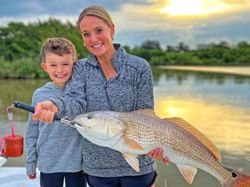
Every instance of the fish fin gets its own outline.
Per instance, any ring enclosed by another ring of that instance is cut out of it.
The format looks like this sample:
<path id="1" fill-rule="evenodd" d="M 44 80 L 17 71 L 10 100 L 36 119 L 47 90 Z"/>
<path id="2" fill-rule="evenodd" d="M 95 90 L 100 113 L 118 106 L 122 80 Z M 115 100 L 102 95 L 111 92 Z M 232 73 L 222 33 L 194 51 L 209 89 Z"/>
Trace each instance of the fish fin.
<path id="1" fill-rule="evenodd" d="M 155 110 L 149 109 L 138 109 L 140 110 L 136 110 L 132 112 L 135 113 L 145 115 L 156 118 L 159 118 L 154 111 Z"/>
<path id="2" fill-rule="evenodd" d="M 124 153 L 122 154 L 127 163 L 137 172 L 138 172 L 140 171 L 139 164 L 138 156 L 136 155 L 131 154 L 127 153 Z"/>
<path id="3" fill-rule="evenodd" d="M 124 138 L 124 140 L 127 146 L 131 147 L 132 149 L 139 150 L 144 150 L 144 148 L 137 142 L 129 138 L 125 135 Z"/>
<path id="4" fill-rule="evenodd" d="M 192 183 L 197 172 L 197 168 L 191 166 L 185 165 L 177 165 L 177 167 L 179 170 L 181 174 L 184 178 L 188 184 L 192 184 Z"/>
<path id="5" fill-rule="evenodd" d="M 221 161 L 221 155 L 217 147 L 201 132 L 193 126 L 186 121 L 181 118 L 177 117 L 172 117 L 174 118 L 165 118 L 164 120 L 169 123 L 171 123 L 184 129 L 190 133 L 202 143 L 214 156 L 218 161 Z"/>

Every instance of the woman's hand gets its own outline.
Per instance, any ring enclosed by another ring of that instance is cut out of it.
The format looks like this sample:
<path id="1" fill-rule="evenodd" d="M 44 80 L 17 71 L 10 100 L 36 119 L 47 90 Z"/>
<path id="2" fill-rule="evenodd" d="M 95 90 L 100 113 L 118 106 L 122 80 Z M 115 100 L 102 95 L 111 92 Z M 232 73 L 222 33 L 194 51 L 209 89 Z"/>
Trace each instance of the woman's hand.
<path id="1" fill-rule="evenodd" d="M 35 112 L 32 116 L 33 121 L 34 120 L 37 120 L 49 123 L 52 123 L 54 119 L 55 114 L 58 112 L 58 109 L 56 105 L 51 101 L 47 100 L 48 101 L 39 102 L 35 107 Z"/>
<path id="2" fill-rule="evenodd" d="M 161 148 L 155 148 L 155 149 L 151 151 L 147 154 L 148 156 L 153 158 L 154 159 L 158 160 L 162 160 L 165 165 L 166 163 L 166 165 L 170 162 L 168 157 L 163 157 L 163 149 Z"/>

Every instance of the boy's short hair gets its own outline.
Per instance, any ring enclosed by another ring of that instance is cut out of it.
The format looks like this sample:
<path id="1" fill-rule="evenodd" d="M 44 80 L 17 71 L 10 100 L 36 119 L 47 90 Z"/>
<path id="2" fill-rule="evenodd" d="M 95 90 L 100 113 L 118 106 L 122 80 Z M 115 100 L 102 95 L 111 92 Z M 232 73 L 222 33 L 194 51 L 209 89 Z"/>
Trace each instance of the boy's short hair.
<path id="1" fill-rule="evenodd" d="M 71 54 L 74 62 L 77 60 L 76 50 L 74 44 L 70 41 L 65 38 L 61 37 L 54 37 L 52 38 L 47 38 L 47 39 L 44 43 L 42 47 L 40 53 L 41 57 L 41 61 L 43 64 L 46 60 L 46 55 L 49 53 L 51 53 L 62 56 L 64 54 Z"/>

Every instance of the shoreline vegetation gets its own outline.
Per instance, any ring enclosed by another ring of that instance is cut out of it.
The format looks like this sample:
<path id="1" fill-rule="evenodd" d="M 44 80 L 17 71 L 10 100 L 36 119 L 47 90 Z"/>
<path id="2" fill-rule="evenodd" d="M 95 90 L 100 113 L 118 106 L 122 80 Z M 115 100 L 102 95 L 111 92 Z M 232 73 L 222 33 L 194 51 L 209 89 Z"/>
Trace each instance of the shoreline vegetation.
<path id="1" fill-rule="evenodd" d="M 79 59 L 87 56 L 87 50 L 84 48 L 80 34 L 75 25 L 69 22 L 63 23 L 55 19 L 51 18 L 46 21 L 41 21 L 25 24 L 21 22 L 11 22 L 6 26 L 0 27 L 0 79 L 34 79 L 47 78 L 47 75 L 40 69 L 40 59 L 39 55 L 40 47 L 47 37 L 64 37 L 70 40 L 75 44 Z M 175 46 L 167 44 L 163 44 L 156 40 L 149 40 L 144 41 L 141 45 L 131 47 L 127 45 L 123 46 L 127 52 L 141 57 L 147 60 L 151 66 L 160 66 L 169 69 L 178 69 L 187 70 L 221 72 L 228 73 L 249 75 L 250 61 L 250 41 L 240 41 L 236 44 L 232 44 L 226 41 L 221 41 L 217 43 L 198 44 L 195 49 L 191 49 L 187 43 L 180 42 Z"/>

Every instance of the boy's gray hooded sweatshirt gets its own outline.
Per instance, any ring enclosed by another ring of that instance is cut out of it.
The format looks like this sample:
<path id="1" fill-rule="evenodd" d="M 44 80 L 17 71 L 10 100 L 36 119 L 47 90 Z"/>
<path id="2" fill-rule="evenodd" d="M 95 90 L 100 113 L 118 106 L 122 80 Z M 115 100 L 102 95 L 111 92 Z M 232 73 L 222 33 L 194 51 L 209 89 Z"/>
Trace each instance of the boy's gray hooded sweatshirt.
<path id="1" fill-rule="evenodd" d="M 64 126 L 58 122 L 54 122 L 53 124 L 47 124 L 42 122 L 36 121 L 32 119 L 30 114 L 28 121 L 25 138 L 26 156 L 26 172 L 28 175 L 32 175 L 35 173 L 37 165 L 39 170 L 44 173 L 67 172 L 77 172 L 82 170 L 82 138 L 75 128 L 67 127 Z M 48 82 L 43 87 L 39 88 L 34 92 L 32 100 L 32 106 L 35 106 L 37 102 L 43 101 L 55 96 L 62 97 L 64 94 L 65 89 L 56 86 L 52 83 Z"/>
<path id="2" fill-rule="evenodd" d="M 66 115 L 71 118 L 79 114 L 87 112 L 100 110 L 121 111 L 131 111 L 146 108 L 153 108 L 153 87 L 151 70 L 149 64 L 144 59 L 131 55 L 127 54 L 125 50 L 118 45 L 115 45 L 116 53 L 111 60 L 114 67 L 118 74 L 117 76 L 109 80 L 107 80 L 94 55 L 90 54 L 87 59 L 79 60 L 75 65 L 72 78 L 66 86 L 65 96 L 61 98 L 50 98 L 59 107 L 59 115 L 63 116 Z M 107 177 L 129 176 L 142 175 L 151 172 L 155 169 L 155 165 L 152 159 L 145 155 L 139 157 L 140 169 L 139 173 L 135 172 L 127 163 L 120 152 L 118 152 L 109 148 L 98 146 L 84 139 L 83 144 L 83 169 L 86 173 L 94 176 Z"/>

